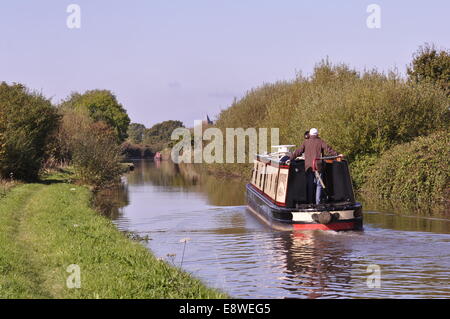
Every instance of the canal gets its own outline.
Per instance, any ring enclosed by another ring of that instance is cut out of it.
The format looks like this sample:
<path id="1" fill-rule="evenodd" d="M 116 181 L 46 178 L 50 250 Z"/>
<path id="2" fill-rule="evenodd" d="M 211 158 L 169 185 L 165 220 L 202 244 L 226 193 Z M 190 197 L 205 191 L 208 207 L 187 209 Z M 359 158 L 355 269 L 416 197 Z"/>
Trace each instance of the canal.
<path id="1" fill-rule="evenodd" d="M 162 258 L 199 278 L 207 285 L 220 289 L 237 298 L 446 298 L 450 297 L 450 220 L 444 217 L 430 217 L 392 212 L 364 211 L 364 232 L 328 232 L 320 231 L 298 232 L 283 232 L 271 230 L 245 209 L 244 182 L 199 175 L 185 171 L 168 162 L 135 161 L 135 170 L 123 177 L 123 186 L 102 196 L 102 208 L 112 219 L 120 230 L 136 234 L 158 258 Z"/>

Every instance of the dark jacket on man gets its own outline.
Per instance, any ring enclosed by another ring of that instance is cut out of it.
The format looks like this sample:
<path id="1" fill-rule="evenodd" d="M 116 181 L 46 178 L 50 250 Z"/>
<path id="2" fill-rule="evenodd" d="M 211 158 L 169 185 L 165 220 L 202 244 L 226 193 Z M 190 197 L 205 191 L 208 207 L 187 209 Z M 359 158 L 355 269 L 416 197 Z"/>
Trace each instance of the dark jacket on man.
<path id="1" fill-rule="evenodd" d="M 303 153 L 305 153 L 304 158 L 305 156 L 305 172 L 310 168 L 312 168 L 314 159 L 319 158 L 323 156 L 324 152 L 329 154 L 333 156 L 338 156 L 337 152 L 335 151 L 321 139 L 317 136 L 311 135 L 309 139 L 305 140 L 299 149 L 295 150 L 291 157 L 291 161 L 292 160 L 298 157 Z M 322 161 L 317 161 L 317 167 L 320 172 L 320 168 L 321 170 L 320 163 Z"/>

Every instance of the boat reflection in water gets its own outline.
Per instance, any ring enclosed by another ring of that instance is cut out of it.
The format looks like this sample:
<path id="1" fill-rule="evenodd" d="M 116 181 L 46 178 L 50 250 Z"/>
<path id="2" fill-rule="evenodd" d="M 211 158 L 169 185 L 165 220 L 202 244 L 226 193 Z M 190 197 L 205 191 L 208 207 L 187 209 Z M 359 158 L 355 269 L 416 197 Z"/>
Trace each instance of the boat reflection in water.
<path id="1" fill-rule="evenodd" d="M 118 205 L 111 216 L 119 229 L 134 232 L 143 237 L 148 236 L 151 240 L 144 243 L 156 255 L 180 267 L 183 245 L 179 240 L 189 238 L 184 257 L 183 268 L 209 285 L 223 290 L 234 297 L 251 298 L 322 298 L 385 297 L 450 297 L 450 221 L 442 219 L 430 219 L 375 212 L 365 212 L 365 230 L 340 232 L 328 231 L 277 231 L 264 224 L 246 209 L 245 182 L 217 178 L 199 174 L 190 166 L 178 166 L 166 161 L 160 161 L 158 168 L 153 162 L 137 161 L 133 172 L 127 173 L 125 185 L 115 193 L 110 194 L 112 202 Z M 370 265 L 380 265 L 382 272 L 382 284 L 380 288 L 368 288 L 367 281 L 369 274 L 367 270 Z"/>
<path id="2" fill-rule="evenodd" d="M 286 272 L 284 289 L 288 290 L 293 295 L 298 294 L 307 298 L 332 297 L 340 297 L 339 292 L 334 295 L 330 294 L 333 290 L 346 291 L 351 291 L 352 287 L 352 275 L 355 271 L 351 258 L 351 249 L 340 247 L 337 249 L 336 242 L 323 237 L 317 232 L 294 231 L 296 232 L 285 233 L 280 236 L 282 240 L 274 242 L 280 244 L 280 247 L 275 246 L 272 248 L 283 250 L 286 254 Z"/>

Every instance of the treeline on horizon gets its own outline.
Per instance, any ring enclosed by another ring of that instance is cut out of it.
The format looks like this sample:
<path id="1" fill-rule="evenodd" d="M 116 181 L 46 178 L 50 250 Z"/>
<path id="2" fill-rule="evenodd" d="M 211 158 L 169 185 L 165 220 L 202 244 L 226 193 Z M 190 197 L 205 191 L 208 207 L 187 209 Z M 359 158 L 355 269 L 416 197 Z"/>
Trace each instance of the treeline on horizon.
<path id="1" fill-rule="evenodd" d="M 223 130 L 228 127 L 256 128 L 263 127 L 279 127 L 281 144 L 291 144 L 300 145 L 303 141 L 303 133 L 313 127 L 319 128 L 320 136 L 337 151 L 344 154 L 350 163 L 354 185 L 359 192 L 377 198 L 407 200 L 413 202 L 448 202 L 450 174 L 449 134 L 450 82 L 450 55 L 448 50 L 439 50 L 433 45 L 426 44 L 417 51 L 406 71 L 406 78 L 393 71 L 386 74 L 375 70 L 357 71 L 345 64 L 333 64 L 325 60 L 316 65 L 312 74 L 306 77 L 300 74 L 293 80 L 267 84 L 251 90 L 242 98 L 233 102 L 231 106 L 220 113 L 214 126 Z M 208 170 L 213 172 L 248 177 L 251 171 L 251 164 L 216 164 L 208 164 Z"/>
<path id="2" fill-rule="evenodd" d="M 173 146 L 173 142 L 171 139 L 172 132 L 177 128 L 184 127 L 183 122 L 176 120 L 168 120 L 156 124 L 149 128 L 146 128 L 145 125 L 138 123 L 132 123 L 130 124 L 127 132 L 128 136 L 122 147 L 126 157 L 131 159 L 136 158 L 149 158 L 154 156 L 156 152 L 159 152 L 165 149 Z"/>

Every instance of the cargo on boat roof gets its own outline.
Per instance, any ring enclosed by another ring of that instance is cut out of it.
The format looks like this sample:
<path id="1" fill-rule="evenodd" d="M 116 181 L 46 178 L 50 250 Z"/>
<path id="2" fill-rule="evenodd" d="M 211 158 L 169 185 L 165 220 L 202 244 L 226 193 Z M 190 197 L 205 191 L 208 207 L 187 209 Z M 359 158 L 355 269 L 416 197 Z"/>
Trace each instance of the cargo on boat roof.
<path id="1" fill-rule="evenodd" d="M 321 165 L 321 182 L 324 187 L 324 199 L 319 205 L 307 199 L 307 184 L 304 157 L 289 160 L 292 155 L 288 150 L 295 145 L 280 145 L 275 153 L 256 155 L 253 168 L 251 181 L 247 186 L 247 200 L 249 209 L 275 229 L 320 229 L 345 230 L 362 228 L 362 208 L 360 203 L 355 202 L 354 194 L 347 161 L 337 156 L 323 157 L 316 159 Z"/>

